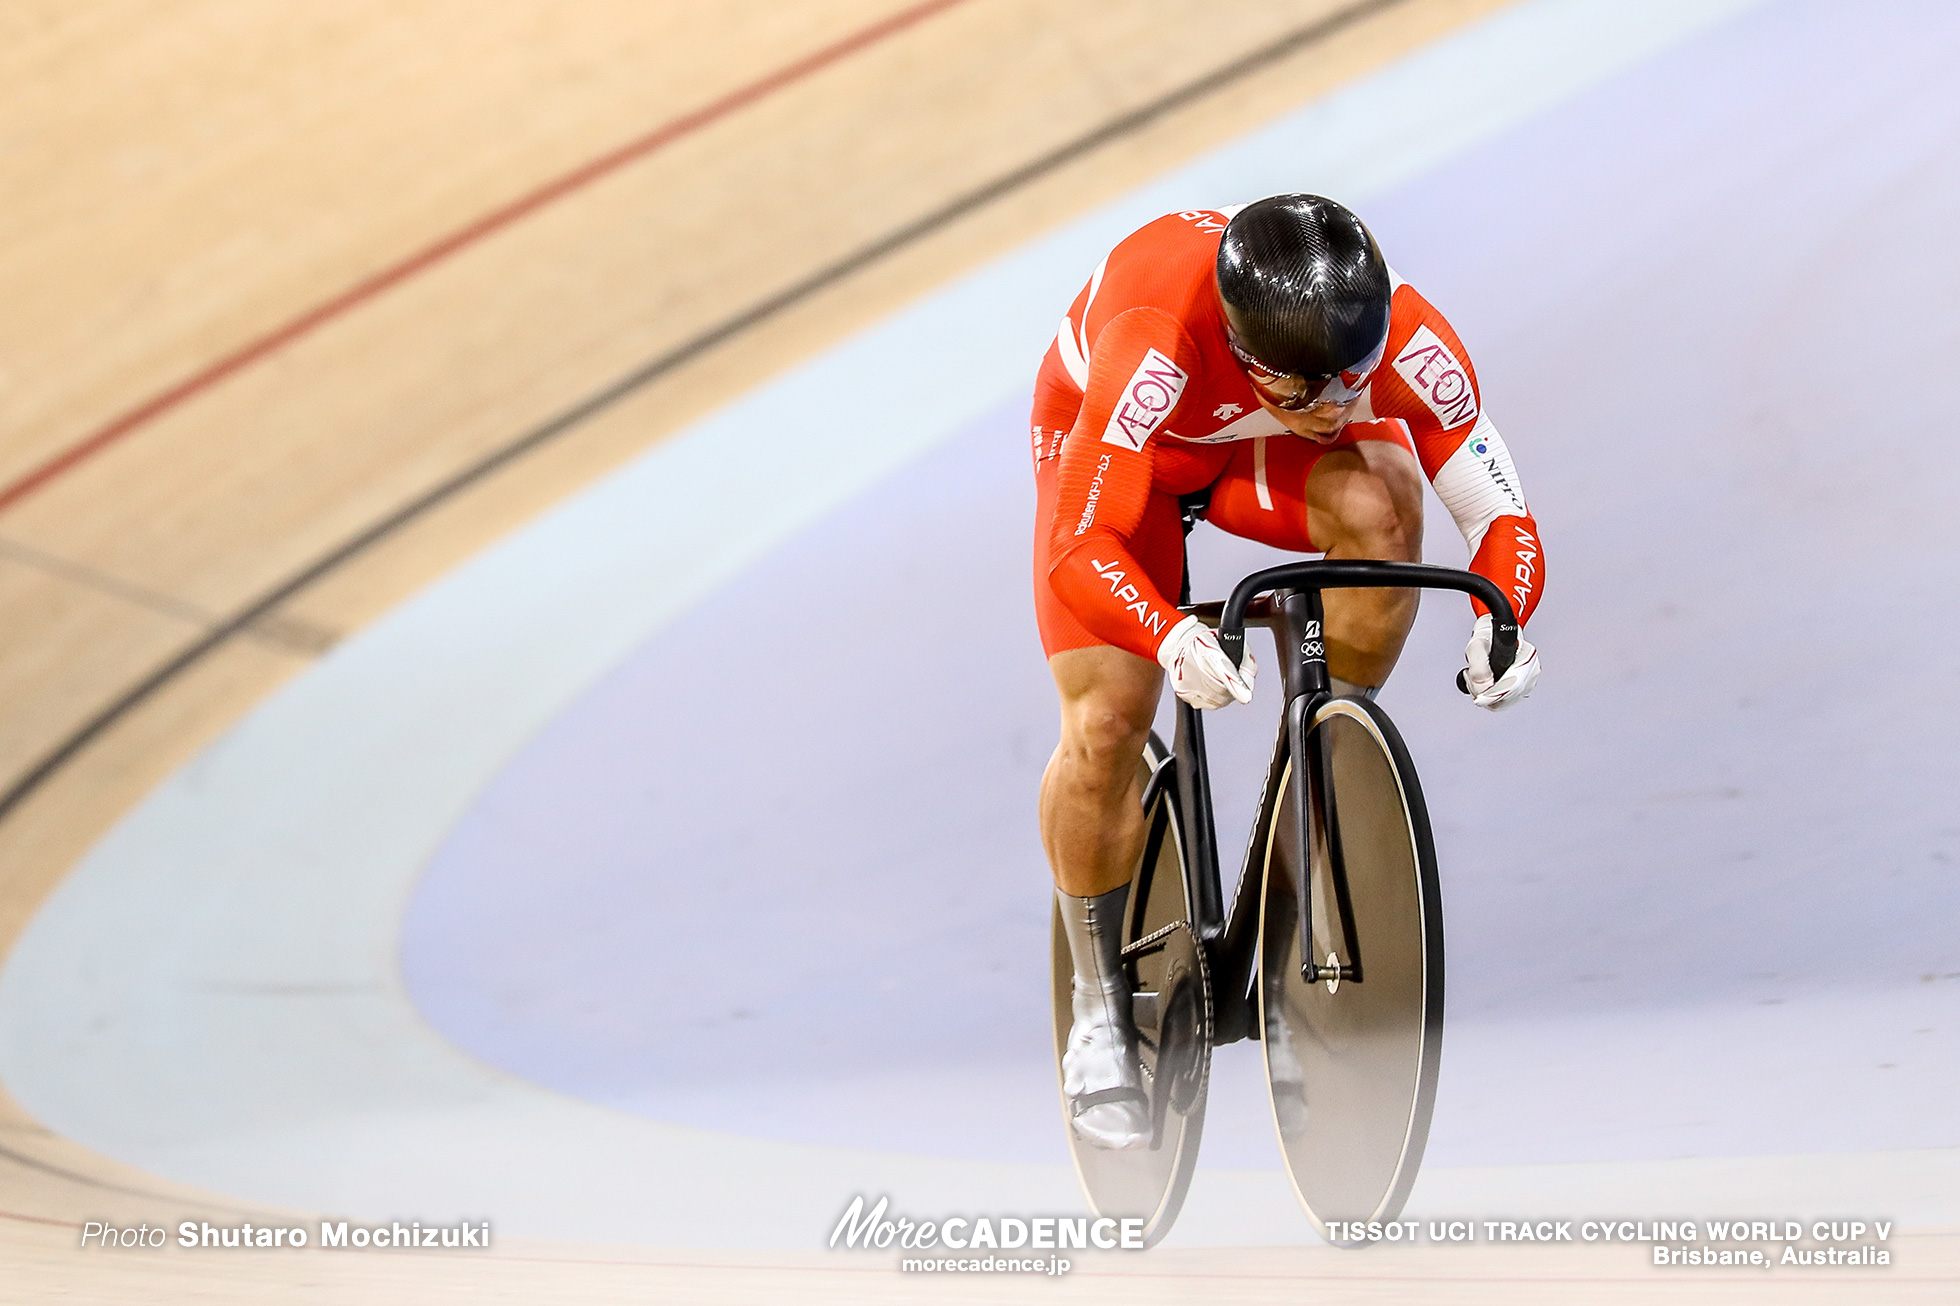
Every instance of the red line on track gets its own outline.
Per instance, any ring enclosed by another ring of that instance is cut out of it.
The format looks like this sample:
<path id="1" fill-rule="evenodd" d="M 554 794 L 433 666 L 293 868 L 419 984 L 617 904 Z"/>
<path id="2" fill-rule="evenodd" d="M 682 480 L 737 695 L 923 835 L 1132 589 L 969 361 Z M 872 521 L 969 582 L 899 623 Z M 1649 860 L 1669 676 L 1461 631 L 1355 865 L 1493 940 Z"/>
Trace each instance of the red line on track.
<path id="1" fill-rule="evenodd" d="M 225 355 L 190 376 L 148 398 L 0 490 L 1 512 L 77 465 L 235 373 L 272 354 L 358 306 L 501 229 L 615 171 L 882 40 L 965 0 L 925 0 L 814 52 L 549 181 L 530 192 L 478 218 Z"/>

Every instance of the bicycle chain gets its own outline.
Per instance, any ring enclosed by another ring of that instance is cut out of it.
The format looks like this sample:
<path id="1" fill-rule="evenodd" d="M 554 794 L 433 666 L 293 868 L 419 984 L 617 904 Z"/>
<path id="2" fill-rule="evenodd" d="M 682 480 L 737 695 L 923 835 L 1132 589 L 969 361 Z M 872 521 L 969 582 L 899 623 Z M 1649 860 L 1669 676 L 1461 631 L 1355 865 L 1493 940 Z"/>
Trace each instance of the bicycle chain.
<path id="1" fill-rule="evenodd" d="M 1202 1072 L 1197 1091 L 1201 1097 L 1207 1092 L 1214 1034 L 1213 1007 L 1208 968 L 1202 944 L 1186 919 L 1172 922 L 1125 946 L 1120 953 L 1126 958 L 1182 928 L 1191 934 L 1195 949 L 1196 971 L 1201 990 L 1202 1036 L 1206 1054 L 1202 1059 Z M 1140 1063 L 1139 1067 L 1146 1079 L 1154 1085 L 1155 1075 L 1149 1066 Z"/>
<path id="2" fill-rule="evenodd" d="M 1181 928 L 1189 929 L 1188 921 L 1177 920 L 1123 947 L 1120 954 L 1125 958 L 1139 952 L 1151 944 Z"/>

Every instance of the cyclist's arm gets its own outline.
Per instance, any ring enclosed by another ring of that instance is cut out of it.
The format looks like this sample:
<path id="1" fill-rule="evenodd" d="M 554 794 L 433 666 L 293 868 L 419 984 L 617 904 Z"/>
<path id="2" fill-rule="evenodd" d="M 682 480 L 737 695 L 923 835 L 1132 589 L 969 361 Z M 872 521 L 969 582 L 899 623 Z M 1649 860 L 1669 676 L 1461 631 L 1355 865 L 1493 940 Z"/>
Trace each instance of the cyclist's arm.
<path id="1" fill-rule="evenodd" d="M 1060 448 L 1058 505 L 1051 525 L 1051 587 L 1090 632 L 1112 645 L 1153 660 L 1165 635 L 1183 619 L 1173 603 L 1155 588 L 1130 550 L 1129 541 L 1141 523 L 1153 487 L 1156 440 L 1185 388 L 1197 353 L 1173 315 L 1156 308 L 1136 308 L 1117 315 L 1103 329 L 1093 346 L 1084 398 L 1076 422 Z"/>
<path id="2" fill-rule="evenodd" d="M 1528 621 L 1542 592 L 1545 570 L 1537 523 L 1526 505 L 1520 481 L 1506 444 L 1486 414 L 1480 412 L 1470 430 L 1453 440 L 1455 447 L 1430 476 L 1433 485 L 1463 534 L 1472 556 L 1471 570 L 1491 580 L 1509 596 L 1521 626 Z M 1472 599 L 1479 614 L 1485 608 Z"/>
<path id="3" fill-rule="evenodd" d="M 1521 625 L 1529 619 L 1542 593 L 1545 570 L 1537 523 L 1528 508 L 1520 480 L 1505 442 L 1484 410 L 1473 366 L 1452 328 L 1426 304 L 1421 326 L 1382 369 L 1415 445 L 1426 474 L 1463 535 L 1470 551 L 1472 570 L 1492 581 L 1510 597 Z M 1473 599 L 1472 604 L 1480 614 L 1485 608 Z"/>

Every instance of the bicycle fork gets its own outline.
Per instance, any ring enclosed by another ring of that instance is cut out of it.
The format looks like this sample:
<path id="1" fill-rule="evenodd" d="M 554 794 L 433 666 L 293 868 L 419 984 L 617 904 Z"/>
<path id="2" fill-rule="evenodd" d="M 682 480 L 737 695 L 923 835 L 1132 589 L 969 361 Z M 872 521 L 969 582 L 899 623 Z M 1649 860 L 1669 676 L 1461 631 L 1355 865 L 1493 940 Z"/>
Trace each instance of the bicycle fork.
<path id="1" fill-rule="evenodd" d="M 1313 717 L 1332 690 L 1326 663 L 1322 596 L 1319 590 L 1287 591 L 1281 603 L 1288 648 L 1285 664 L 1288 700 L 1286 719 L 1287 743 L 1296 778 L 1289 791 L 1301 857 L 1297 904 L 1302 979 L 1309 983 L 1325 981 L 1333 993 L 1342 981 L 1361 983 L 1363 972 L 1355 933 L 1336 805 L 1328 797 L 1332 762 L 1329 736 L 1311 731 Z M 1327 867 L 1329 884 L 1333 911 L 1322 933 L 1340 935 L 1323 959 L 1316 945 L 1314 875 L 1316 864 Z"/>

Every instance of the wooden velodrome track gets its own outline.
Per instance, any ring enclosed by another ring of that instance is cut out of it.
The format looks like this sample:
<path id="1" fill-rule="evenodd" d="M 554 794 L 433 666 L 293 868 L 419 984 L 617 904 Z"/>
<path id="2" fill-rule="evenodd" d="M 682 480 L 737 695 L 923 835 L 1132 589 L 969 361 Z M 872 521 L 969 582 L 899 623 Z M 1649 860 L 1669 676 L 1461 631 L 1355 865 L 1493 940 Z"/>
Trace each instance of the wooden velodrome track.
<path id="1" fill-rule="evenodd" d="M 310 660 L 470 553 L 720 402 L 980 260 L 1491 9 L 1501 0 L 1128 0 L 1123 5 L 1057 6 L 1018 0 L 811 0 L 807 4 L 541 3 L 183 0 L 167 5 L 19 0 L 0 14 L 0 142 L 0 631 L 0 957 L 62 873 L 148 789 Z M 925 1283 L 809 1257 L 670 1257 L 624 1249 L 511 1246 L 477 1259 L 78 1254 L 78 1222 L 242 1216 L 220 1196 L 184 1192 L 50 1135 L 0 1095 L 0 1278 L 10 1299 L 251 1300 L 518 1299 L 915 1300 Z M 1343 1258 L 1278 1250 L 1245 1257 L 1178 1251 L 1056 1284 L 1070 1299 L 1173 1300 L 1195 1290 L 1236 1300 L 1294 1299 L 1305 1271 L 1361 1300 L 1628 1300 L 1633 1286 L 1593 1281 L 1603 1263 L 1556 1253 Z M 929 1290 L 950 1300 L 1019 1299 L 1026 1290 L 948 1276 Z M 1669 1293 L 1685 1300 L 1741 1300 L 1736 1286 L 1679 1279 Z"/>

